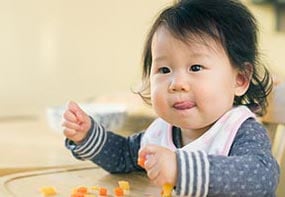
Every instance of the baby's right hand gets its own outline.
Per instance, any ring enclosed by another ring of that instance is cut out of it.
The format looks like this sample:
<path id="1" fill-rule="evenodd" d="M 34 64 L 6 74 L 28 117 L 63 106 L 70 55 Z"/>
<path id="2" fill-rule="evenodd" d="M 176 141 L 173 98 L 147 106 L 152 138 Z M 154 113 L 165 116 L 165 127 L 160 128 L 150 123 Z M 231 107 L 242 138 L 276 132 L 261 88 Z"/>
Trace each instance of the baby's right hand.
<path id="1" fill-rule="evenodd" d="M 77 103 L 71 101 L 67 104 L 67 108 L 63 115 L 63 121 L 62 125 L 64 128 L 63 132 L 66 137 L 70 140 L 74 141 L 76 144 L 80 144 L 85 138 L 86 137 L 88 132 L 91 127 L 91 120 L 89 116 L 79 107 Z"/>

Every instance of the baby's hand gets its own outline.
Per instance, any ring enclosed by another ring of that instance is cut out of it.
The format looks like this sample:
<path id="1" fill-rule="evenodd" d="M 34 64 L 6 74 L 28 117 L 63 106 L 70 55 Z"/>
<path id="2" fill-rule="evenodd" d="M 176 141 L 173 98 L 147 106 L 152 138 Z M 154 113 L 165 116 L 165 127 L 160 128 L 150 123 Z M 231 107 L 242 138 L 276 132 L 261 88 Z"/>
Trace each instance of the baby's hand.
<path id="1" fill-rule="evenodd" d="M 63 121 L 62 125 L 64 128 L 64 135 L 69 139 L 73 141 L 77 144 L 78 144 L 83 141 L 87 134 L 89 129 L 91 128 L 91 120 L 89 116 L 74 102 L 70 101 L 67 105 L 67 108 L 63 115 Z"/>
<path id="2" fill-rule="evenodd" d="M 167 183 L 168 184 L 174 185 L 176 184 L 177 174 L 177 169 L 176 156 L 175 152 L 174 152 L 169 149 L 160 146 L 154 145 L 150 145 L 150 144 L 141 148 L 139 152 L 139 158 L 144 158 L 146 159 L 143 166 L 147 172 L 149 179 L 157 185 L 162 186 Z"/>

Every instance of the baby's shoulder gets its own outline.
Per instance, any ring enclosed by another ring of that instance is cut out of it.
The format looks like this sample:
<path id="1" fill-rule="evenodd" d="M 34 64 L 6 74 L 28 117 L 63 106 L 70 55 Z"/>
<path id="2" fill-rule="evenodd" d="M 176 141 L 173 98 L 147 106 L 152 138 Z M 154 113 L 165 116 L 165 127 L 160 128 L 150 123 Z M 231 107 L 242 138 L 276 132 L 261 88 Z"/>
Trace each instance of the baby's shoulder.
<path id="1" fill-rule="evenodd" d="M 243 122 L 240 127 L 238 131 L 238 134 L 242 134 L 243 133 L 247 135 L 252 135 L 257 132 L 259 133 L 263 133 L 265 132 L 266 134 L 266 129 L 263 124 L 254 118 L 249 118 Z"/>
<path id="2" fill-rule="evenodd" d="M 243 123 L 240 127 L 235 138 L 234 143 L 235 144 L 242 144 L 251 142 L 267 144 L 269 145 L 270 143 L 267 131 L 263 124 L 261 123 L 257 120 L 253 118 L 250 118 L 243 122 Z"/>

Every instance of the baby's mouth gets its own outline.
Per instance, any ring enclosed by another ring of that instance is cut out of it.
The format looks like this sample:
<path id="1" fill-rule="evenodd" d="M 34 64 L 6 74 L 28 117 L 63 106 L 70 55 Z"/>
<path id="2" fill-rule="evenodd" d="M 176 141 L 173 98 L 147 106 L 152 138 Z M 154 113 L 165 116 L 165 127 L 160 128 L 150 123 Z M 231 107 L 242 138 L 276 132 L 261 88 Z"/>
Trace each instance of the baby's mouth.
<path id="1" fill-rule="evenodd" d="M 181 101 L 183 102 L 178 102 L 174 103 L 173 107 L 176 109 L 180 110 L 184 110 L 191 109 L 193 106 L 194 108 L 194 103 L 189 101 Z"/>

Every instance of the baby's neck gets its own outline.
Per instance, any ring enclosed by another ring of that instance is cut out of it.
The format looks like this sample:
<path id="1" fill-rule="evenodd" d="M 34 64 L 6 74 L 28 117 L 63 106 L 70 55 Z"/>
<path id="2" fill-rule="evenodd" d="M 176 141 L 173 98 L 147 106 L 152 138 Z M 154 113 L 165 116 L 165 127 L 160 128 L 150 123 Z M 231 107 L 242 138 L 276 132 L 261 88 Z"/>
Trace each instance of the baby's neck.
<path id="1" fill-rule="evenodd" d="M 204 134 L 210 127 L 210 126 L 206 128 L 197 129 L 193 130 L 194 129 L 183 129 L 181 128 L 182 141 L 183 145 L 184 146 L 192 142 L 193 141 L 194 141 Z"/>

